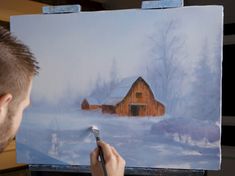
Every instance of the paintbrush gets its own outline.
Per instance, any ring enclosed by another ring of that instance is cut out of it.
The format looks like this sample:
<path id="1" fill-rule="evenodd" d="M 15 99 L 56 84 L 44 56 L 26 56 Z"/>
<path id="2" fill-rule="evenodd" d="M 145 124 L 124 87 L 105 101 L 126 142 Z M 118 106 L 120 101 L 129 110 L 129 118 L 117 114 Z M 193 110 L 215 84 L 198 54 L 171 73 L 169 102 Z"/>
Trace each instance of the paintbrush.
<path id="1" fill-rule="evenodd" d="M 102 165 L 104 176 L 108 176 L 107 171 L 105 165 L 104 155 L 101 147 L 97 145 L 97 146 L 99 150 L 99 157 Z M 100 138 L 100 134 L 98 133 L 100 133 L 98 127 L 97 127 L 93 125 L 93 126 L 90 127 L 92 132 L 94 135 L 97 142 L 101 140 Z"/>

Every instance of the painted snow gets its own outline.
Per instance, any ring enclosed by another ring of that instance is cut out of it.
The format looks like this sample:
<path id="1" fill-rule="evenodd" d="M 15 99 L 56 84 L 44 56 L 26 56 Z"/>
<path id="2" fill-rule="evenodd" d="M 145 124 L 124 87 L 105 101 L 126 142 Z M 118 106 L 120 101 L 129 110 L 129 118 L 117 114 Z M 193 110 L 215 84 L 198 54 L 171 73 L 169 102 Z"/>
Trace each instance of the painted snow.
<path id="1" fill-rule="evenodd" d="M 220 144 L 221 114 L 221 80 L 223 8 L 219 6 L 202 6 L 160 10 L 128 10 L 97 12 L 84 12 L 73 14 L 16 16 L 11 18 L 11 31 L 29 46 L 39 61 L 41 67 L 40 74 L 34 81 L 31 100 L 31 106 L 25 113 L 22 125 L 17 136 L 17 161 L 21 163 L 39 164 L 89 165 L 89 154 L 96 146 L 94 137 L 88 129 L 92 124 L 99 127 L 101 131 L 101 137 L 116 148 L 125 159 L 128 167 L 174 168 L 215 170 L 220 168 L 221 152 Z M 123 80 L 128 80 L 127 84 L 131 84 L 131 78 L 142 76 L 150 87 L 156 99 L 165 105 L 166 111 L 165 116 L 155 117 L 145 117 L 119 116 L 115 114 L 105 114 L 99 109 L 87 111 L 81 109 L 81 103 L 84 98 L 88 98 L 91 102 L 101 104 L 109 99 L 113 90 L 120 100 L 120 96 L 126 93 L 114 86 L 121 85 Z"/>

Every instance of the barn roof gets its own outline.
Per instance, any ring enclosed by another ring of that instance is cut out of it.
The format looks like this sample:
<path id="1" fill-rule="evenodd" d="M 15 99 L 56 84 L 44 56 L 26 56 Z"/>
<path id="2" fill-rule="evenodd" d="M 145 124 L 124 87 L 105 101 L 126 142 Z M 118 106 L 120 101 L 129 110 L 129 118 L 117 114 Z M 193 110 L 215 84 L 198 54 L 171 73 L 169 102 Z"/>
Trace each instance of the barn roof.
<path id="1" fill-rule="evenodd" d="M 108 97 L 104 100 L 103 104 L 108 105 L 115 105 L 121 101 L 123 100 L 123 99 L 127 94 L 131 88 L 133 84 L 138 80 L 136 79 L 141 79 L 145 80 L 141 77 L 140 77 L 134 76 L 136 77 L 130 77 L 123 79 L 120 83 L 116 85 L 114 89 L 113 89 Z M 146 83 L 148 84 L 147 81 Z"/>
<path id="2" fill-rule="evenodd" d="M 90 96 L 86 98 L 85 98 L 88 102 L 90 104 L 100 104 L 98 100 L 97 99 Z"/>

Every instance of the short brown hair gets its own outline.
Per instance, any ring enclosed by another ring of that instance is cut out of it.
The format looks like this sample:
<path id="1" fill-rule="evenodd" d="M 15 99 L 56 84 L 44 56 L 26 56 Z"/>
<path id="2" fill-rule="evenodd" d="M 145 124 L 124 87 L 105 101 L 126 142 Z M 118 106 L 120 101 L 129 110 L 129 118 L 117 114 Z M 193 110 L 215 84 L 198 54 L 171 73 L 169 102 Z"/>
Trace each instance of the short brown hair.
<path id="1" fill-rule="evenodd" d="M 9 93 L 13 95 L 14 101 L 20 101 L 25 96 L 26 92 L 31 80 L 38 72 L 39 68 L 38 63 L 33 55 L 30 51 L 28 47 L 22 43 L 7 30 L 0 26 L 0 96 Z"/>

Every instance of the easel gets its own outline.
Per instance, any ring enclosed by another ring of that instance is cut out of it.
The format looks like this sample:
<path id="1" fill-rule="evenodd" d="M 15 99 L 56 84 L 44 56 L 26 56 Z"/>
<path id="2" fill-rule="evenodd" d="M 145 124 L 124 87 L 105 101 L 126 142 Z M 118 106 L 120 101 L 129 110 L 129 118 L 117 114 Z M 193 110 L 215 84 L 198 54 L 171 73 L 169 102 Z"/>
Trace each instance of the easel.
<path id="1" fill-rule="evenodd" d="M 202 170 L 195 170 L 177 169 L 166 169 L 146 168 L 141 168 L 133 167 L 135 168 L 126 167 L 125 170 L 125 175 L 128 176 L 204 176 L 206 172 Z M 41 175 L 40 172 L 51 172 L 51 175 L 55 175 L 55 173 L 63 173 L 62 175 L 66 176 L 67 173 L 67 175 L 78 174 L 78 173 L 85 176 L 89 176 L 90 174 L 90 170 L 89 166 L 72 166 L 54 165 L 29 165 L 29 169 L 31 172 L 31 176 L 37 176 Z"/>
<path id="2" fill-rule="evenodd" d="M 137 176 L 191 176 L 204 176 L 206 172 L 203 170 L 197 170 L 175 169 L 162 169 L 150 168 L 130 167 L 126 167 L 125 171 L 125 175 L 132 176 L 130 175 Z M 90 168 L 89 166 L 57 165 L 40 165 L 32 164 L 34 165 L 29 165 L 29 169 L 31 172 L 31 176 L 41 176 L 40 172 L 45 172 L 52 173 L 51 175 L 57 176 L 59 172 L 60 173 L 65 176 L 70 174 L 71 175 L 77 174 L 86 176 L 90 175 Z M 153 0 L 151 1 L 143 1 L 142 4 L 142 9 L 162 9 L 171 8 L 182 7 L 183 5 L 183 0 Z M 55 14 L 72 13 L 76 13 L 80 12 L 80 6 L 78 5 L 69 5 L 65 6 L 54 6 L 44 7 L 43 9 L 43 13 L 46 14 Z M 47 176 L 51 174 L 46 174 Z"/>

